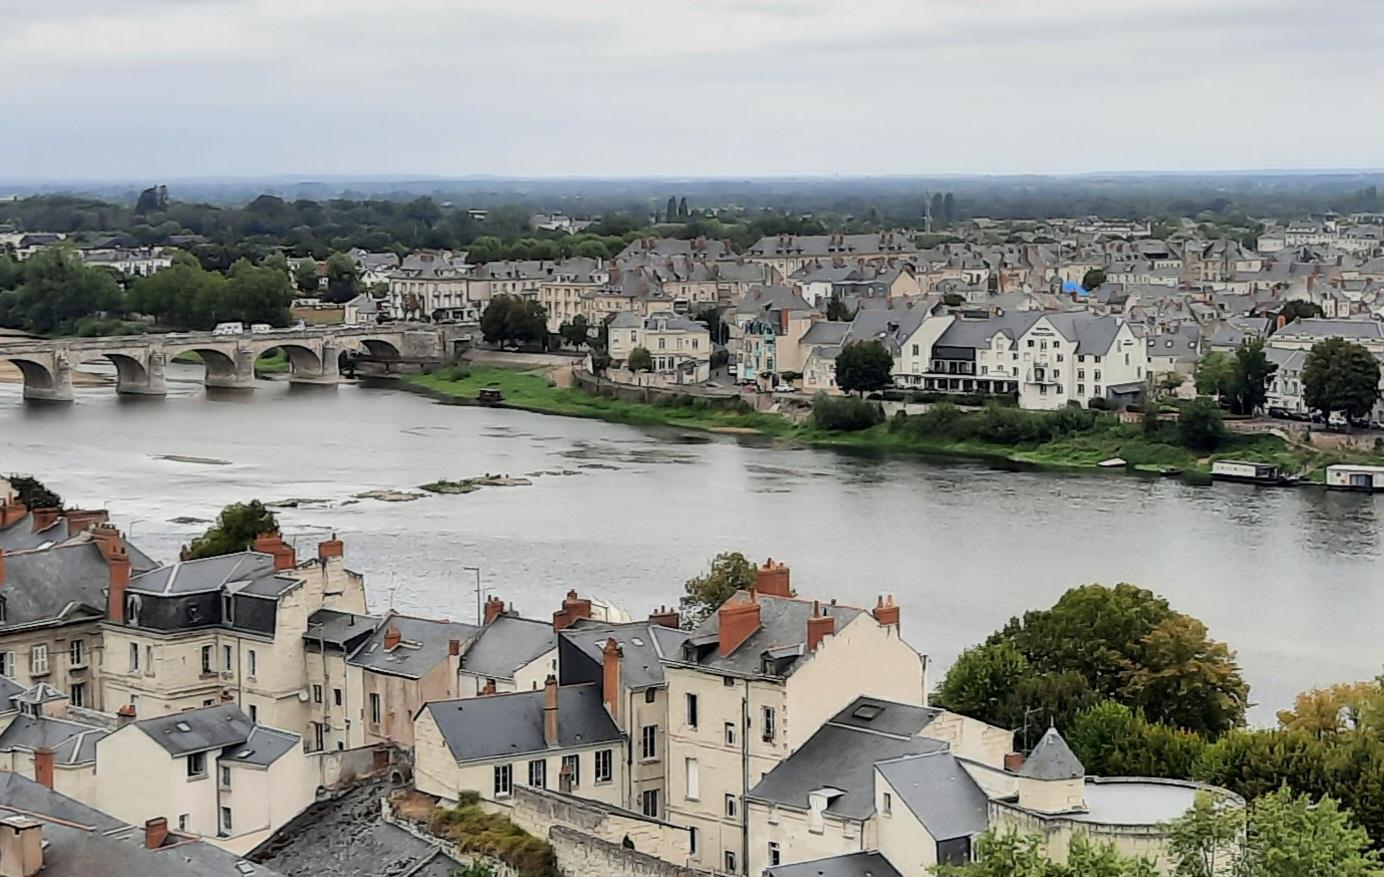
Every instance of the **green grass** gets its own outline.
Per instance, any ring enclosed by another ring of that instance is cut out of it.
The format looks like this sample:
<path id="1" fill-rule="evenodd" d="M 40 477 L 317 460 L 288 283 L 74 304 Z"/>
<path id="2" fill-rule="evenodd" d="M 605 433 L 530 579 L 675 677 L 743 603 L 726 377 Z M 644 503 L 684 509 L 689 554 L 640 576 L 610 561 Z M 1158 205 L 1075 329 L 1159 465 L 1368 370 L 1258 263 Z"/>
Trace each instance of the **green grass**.
<path id="1" fill-rule="evenodd" d="M 197 351 L 191 350 L 180 353 L 171 360 L 176 363 L 193 364 L 203 364 L 203 359 Z"/>
<path id="2" fill-rule="evenodd" d="M 272 355 L 261 356 L 254 364 L 255 375 L 263 375 L 285 373 L 290 370 L 290 364 L 287 355 L 280 350 Z"/>

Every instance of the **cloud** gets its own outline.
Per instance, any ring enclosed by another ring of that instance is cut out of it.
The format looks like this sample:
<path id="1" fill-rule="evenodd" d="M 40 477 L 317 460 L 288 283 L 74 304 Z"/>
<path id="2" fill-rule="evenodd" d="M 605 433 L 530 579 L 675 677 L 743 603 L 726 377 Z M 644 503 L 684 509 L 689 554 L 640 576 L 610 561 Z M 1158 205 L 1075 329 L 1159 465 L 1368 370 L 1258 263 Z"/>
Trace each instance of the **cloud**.
<path id="1" fill-rule="evenodd" d="M 8 175 L 169 177 L 186 174 L 331 173 L 830 173 L 1082 171 L 1100 169 L 1375 165 L 1384 122 L 1362 104 L 1384 76 L 1384 4 L 1373 0 L 885 0 L 587 0 L 394 0 L 69 0 L 8 11 L 0 39 L 0 94 L 8 110 L 0 160 Z"/>

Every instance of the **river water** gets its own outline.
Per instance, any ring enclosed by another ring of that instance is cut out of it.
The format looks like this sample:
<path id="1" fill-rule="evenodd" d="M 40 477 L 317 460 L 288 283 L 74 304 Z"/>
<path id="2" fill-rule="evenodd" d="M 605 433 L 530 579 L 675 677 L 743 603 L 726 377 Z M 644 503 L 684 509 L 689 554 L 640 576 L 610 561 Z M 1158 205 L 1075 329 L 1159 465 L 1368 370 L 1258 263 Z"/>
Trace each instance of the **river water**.
<path id="1" fill-rule="evenodd" d="M 109 388 L 79 389 L 75 405 L 25 405 L 16 384 L 0 384 L 0 470 L 36 473 L 75 505 L 107 508 L 137 544 L 167 561 L 206 524 L 172 522 L 178 516 L 211 519 L 225 503 L 253 498 L 322 500 L 278 511 L 285 534 L 307 553 L 333 530 L 346 541 L 348 565 L 366 574 L 372 606 L 470 620 L 475 616 L 474 567 L 481 567 L 484 585 L 531 616 L 548 617 L 569 587 L 610 600 L 638 616 L 677 598 L 682 583 L 722 549 L 786 561 L 799 594 L 870 606 L 879 593 L 893 593 L 901 604 L 904 636 L 931 659 L 934 682 L 960 651 L 1027 608 L 1048 606 L 1067 586 L 1130 581 L 1162 593 L 1237 649 L 1256 704 L 1251 720 L 1266 724 L 1300 689 L 1375 676 L 1384 661 L 1379 559 L 1384 528 L 1378 499 L 1313 490 L 1263 490 L 1240 486 L 1192 487 L 1173 481 L 1106 474 L 1046 474 L 892 457 L 878 458 L 491 409 L 442 405 L 406 391 L 355 386 L 301 388 L 262 380 L 256 390 L 209 395 L 200 384 L 200 367 L 171 365 L 168 398 L 123 398 Z M 371 489 L 411 489 L 440 477 L 535 473 L 532 484 L 396 503 L 351 497 Z"/>

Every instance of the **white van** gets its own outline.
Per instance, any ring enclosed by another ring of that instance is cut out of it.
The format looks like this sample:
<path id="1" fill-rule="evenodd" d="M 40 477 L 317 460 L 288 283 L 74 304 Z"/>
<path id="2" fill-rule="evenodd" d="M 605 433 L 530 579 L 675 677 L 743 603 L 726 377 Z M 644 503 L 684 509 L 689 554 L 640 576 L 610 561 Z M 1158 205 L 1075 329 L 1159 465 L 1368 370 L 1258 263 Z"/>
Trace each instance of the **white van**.
<path id="1" fill-rule="evenodd" d="M 251 334 L 267 334 L 272 332 L 273 328 L 271 325 L 263 323 L 256 323 L 251 325 L 250 330 Z"/>
<path id="2" fill-rule="evenodd" d="M 237 335 L 244 334 L 245 330 L 243 323 L 239 322 L 227 322 L 217 324 L 214 328 L 213 335 Z"/>

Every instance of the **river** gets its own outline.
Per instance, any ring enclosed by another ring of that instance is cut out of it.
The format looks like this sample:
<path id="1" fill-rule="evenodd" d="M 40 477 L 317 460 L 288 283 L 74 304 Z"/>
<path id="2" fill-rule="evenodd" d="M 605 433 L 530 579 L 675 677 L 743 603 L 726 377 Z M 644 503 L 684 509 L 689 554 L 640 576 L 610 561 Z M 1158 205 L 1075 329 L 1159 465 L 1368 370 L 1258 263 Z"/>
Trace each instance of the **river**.
<path id="1" fill-rule="evenodd" d="M 1374 676 L 1384 660 L 1379 636 L 1384 609 L 1377 578 L 1384 525 L 1377 498 L 1309 490 L 1263 490 L 1242 486 L 1199 487 L 1122 475 L 1010 472 L 973 464 L 936 464 L 909 458 L 875 458 L 509 411 L 442 405 L 406 391 L 355 386 L 301 388 L 263 380 L 255 391 L 208 394 L 199 383 L 200 366 L 171 365 L 168 398 L 123 398 L 109 388 L 82 388 L 72 405 L 24 405 L 17 385 L 0 383 L 0 471 L 34 472 L 76 505 L 106 507 L 137 545 L 167 561 L 206 524 L 171 522 L 180 515 L 209 519 L 232 500 L 307 498 L 325 501 L 278 511 L 285 532 L 303 554 L 333 530 L 346 541 L 348 565 L 366 574 L 373 607 L 471 620 L 475 613 L 474 575 L 462 567 L 479 566 L 485 585 L 526 614 L 547 618 L 569 587 L 613 601 L 637 616 L 677 599 L 682 583 L 722 549 L 785 561 L 802 595 L 871 606 L 879 593 L 894 593 L 902 607 L 904 637 L 931 658 L 934 682 L 960 651 L 1025 609 L 1049 606 L 1066 587 L 1087 582 L 1134 582 L 1163 594 L 1237 649 L 1256 704 L 1250 719 L 1263 725 L 1305 688 Z M 351 495 L 487 473 L 533 475 L 533 484 L 393 504 Z"/>

